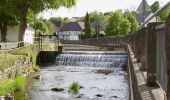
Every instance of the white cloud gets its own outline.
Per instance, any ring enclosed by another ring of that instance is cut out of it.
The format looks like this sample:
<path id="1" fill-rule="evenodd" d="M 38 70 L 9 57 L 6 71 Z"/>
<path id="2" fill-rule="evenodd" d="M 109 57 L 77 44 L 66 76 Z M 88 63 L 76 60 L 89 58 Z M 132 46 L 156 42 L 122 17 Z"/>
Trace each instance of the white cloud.
<path id="1" fill-rule="evenodd" d="M 49 19 L 51 17 L 69 17 L 69 18 L 73 17 L 77 17 L 82 16 L 86 14 L 86 12 L 98 11 L 102 12 L 113 11 L 117 9 L 121 9 L 126 10 L 124 9 L 132 10 L 136 10 L 136 9 L 142 0 L 78 0 L 77 3 L 77 5 L 75 7 L 67 9 L 63 7 L 62 7 L 55 11 L 54 10 L 50 10 L 44 11 L 38 15 L 40 16 L 38 17 L 42 16 L 47 19 Z M 159 1 L 161 5 L 163 5 L 169 1 L 170 0 L 158 0 Z M 147 0 L 147 1 L 150 6 L 154 1 L 157 1 L 155 0 Z"/>

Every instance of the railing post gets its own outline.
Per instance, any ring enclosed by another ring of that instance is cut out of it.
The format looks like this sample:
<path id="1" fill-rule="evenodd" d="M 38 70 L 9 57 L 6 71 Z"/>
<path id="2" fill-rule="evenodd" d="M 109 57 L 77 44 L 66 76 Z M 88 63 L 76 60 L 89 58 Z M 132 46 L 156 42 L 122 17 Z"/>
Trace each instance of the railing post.
<path id="1" fill-rule="evenodd" d="M 147 69 L 146 62 L 146 58 L 147 60 L 146 56 L 147 42 L 147 28 L 145 27 L 144 26 L 141 30 L 142 34 L 141 35 L 141 45 L 140 43 L 141 49 L 141 61 L 140 59 L 141 63 L 141 68 L 139 69 L 143 70 L 146 70 Z"/>
<path id="2" fill-rule="evenodd" d="M 155 86 L 157 85 L 156 80 L 156 63 L 157 51 L 156 42 L 157 44 L 156 30 L 156 26 L 160 24 L 161 23 L 154 22 L 153 23 L 149 23 L 148 26 L 147 42 L 147 85 L 150 86 Z"/>
<path id="3" fill-rule="evenodd" d="M 165 38 L 165 43 L 166 57 L 166 61 L 167 75 L 167 100 L 170 100 L 170 50 L 169 52 L 170 48 L 170 15 L 169 15 L 167 20 L 166 23 L 166 27 L 165 25 L 166 29 Z"/>

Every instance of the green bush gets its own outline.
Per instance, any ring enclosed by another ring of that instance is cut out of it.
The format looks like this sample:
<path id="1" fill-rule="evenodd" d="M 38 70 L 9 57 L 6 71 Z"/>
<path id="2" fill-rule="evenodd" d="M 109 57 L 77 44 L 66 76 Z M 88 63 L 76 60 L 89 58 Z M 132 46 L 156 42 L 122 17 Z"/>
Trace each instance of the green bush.
<path id="1" fill-rule="evenodd" d="M 0 80 L 0 96 L 6 95 L 6 93 L 11 92 L 12 87 L 11 84 L 10 80 L 6 78 L 4 78 Z"/>
<path id="2" fill-rule="evenodd" d="M 17 76 L 13 82 L 12 84 L 14 88 L 14 92 L 23 91 L 25 88 L 25 78 L 22 76 Z"/>
<path id="3" fill-rule="evenodd" d="M 1 79 L 0 82 L 0 96 L 6 95 L 8 93 L 16 92 L 23 91 L 25 88 L 25 78 L 21 76 L 17 76 L 17 78 L 16 76 L 14 80 L 6 78 Z"/>
<path id="4" fill-rule="evenodd" d="M 74 82 L 70 85 L 69 89 L 69 93 L 70 92 L 74 94 L 78 93 L 80 88 L 80 86 L 78 82 Z"/>

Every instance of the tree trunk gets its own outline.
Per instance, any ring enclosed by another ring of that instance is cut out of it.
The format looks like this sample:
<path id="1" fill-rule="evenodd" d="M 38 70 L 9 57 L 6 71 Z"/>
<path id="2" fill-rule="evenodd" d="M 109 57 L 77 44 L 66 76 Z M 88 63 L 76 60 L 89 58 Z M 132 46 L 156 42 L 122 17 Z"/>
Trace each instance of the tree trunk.
<path id="1" fill-rule="evenodd" d="M 18 41 L 21 42 L 23 41 L 24 40 L 24 36 L 27 25 L 26 18 L 26 16 L 24 16 L 20 18 L 19 32 L 18 37 Z M 24 46 L 24 43 L 21 43 L 20 46 L 20 47 Z"/>
<path id="2" fill-rule="evenodd" d="M 6 42 L 7 29 L 7 24 L 6 23 L 2 23 L 2 21 L 0 25 L 1 33 L 1 40 L 2 42 Z"/>

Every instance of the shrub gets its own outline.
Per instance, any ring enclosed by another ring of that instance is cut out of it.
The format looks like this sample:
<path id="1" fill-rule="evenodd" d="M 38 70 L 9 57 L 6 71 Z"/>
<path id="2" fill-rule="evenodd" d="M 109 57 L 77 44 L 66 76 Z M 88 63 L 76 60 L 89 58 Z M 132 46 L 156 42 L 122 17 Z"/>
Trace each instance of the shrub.
<path id="1" fill-rule="evenodd" d="M 80 88 L 80 86 L 78 82 L 74 82 L 70 85 L 69 89 L 69 93 L 70 92 L 74 94 L 78 93 L 78 92 Z"/>
<path id="2" fill-rule="evenodd" d="M 8 93 L 16 92 L 23 91 L 25 88 L 25 81 L 24 77 L 20 76 L 17 76 L 17 78 L 16 76 L 14 80 L 6 78 L 1 79 L 0 82 L 0 96 L 6 95 Z"/>
<path id="3" fill-rule="evenodd" d="M 10 80 L 6 78 L 4 78 L 0 80 L 0 96 L 6 95 L 6 93 L 11 92 L 12 88 Z"/>
<path id="4" fill-rule="evenodd" d="M 25 78 L 22 76 L 17 76 L 13 82 L 12 85 L 14 88 L 14 90 L 15 92 L 22 91 L 25 89 Z"/>

